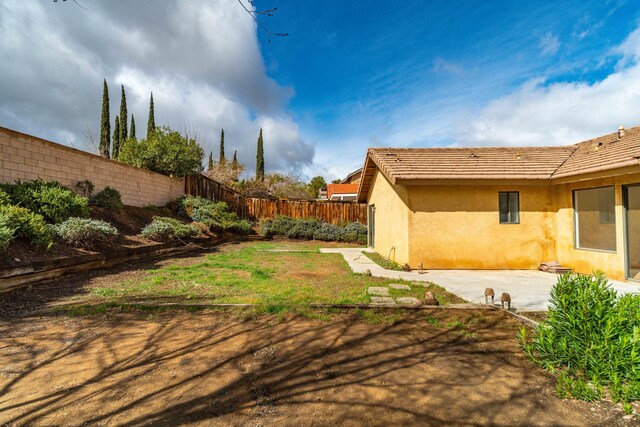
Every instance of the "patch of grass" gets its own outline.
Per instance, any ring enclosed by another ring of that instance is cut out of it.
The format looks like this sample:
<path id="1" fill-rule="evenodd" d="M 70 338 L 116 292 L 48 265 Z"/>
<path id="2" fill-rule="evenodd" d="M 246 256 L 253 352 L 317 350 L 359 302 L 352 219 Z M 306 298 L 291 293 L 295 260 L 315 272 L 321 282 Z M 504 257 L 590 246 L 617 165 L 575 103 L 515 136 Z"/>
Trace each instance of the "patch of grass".
<path id="1" fill-rule="evenodd" d="M 367 257 L 383 268 L 396 271 L 403 271 L 402 266 L 395 262 L 390 260 L 375 252 L 371 252 L 363 251 L 362 253 Z"/>
<path id="2" fill-rule="evenodd" d="M 385 324 L 392 325 L 398 323 L 404 319 L 406 314 L 404 310 L 390 309 L 392 310 L 376 309 L 355 309 L 353 312 L 358 318 L 369 324 Z"/>

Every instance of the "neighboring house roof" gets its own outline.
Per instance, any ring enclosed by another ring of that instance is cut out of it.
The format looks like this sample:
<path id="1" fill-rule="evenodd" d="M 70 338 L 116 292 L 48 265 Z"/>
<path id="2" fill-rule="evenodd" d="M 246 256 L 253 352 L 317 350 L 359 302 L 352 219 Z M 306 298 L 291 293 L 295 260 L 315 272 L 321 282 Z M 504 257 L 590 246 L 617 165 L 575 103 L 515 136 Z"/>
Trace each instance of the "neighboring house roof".
<path id="1" fill-rule="evenodd" d="M 363 168 L 360 168 L 355 171 L 351 172 L 346 178 L 341 181 L 342 184 L 352 183 L 355 180 L 359 179 L 362 172 Z"/>
<path id="2" fill-rule="evenodd" d="M 358 184 L 327 184 L 327 196 L 330 200 L 333 195 L 338 195 L 349 194 L 356 195 L 358 191 Z"/>
<path id="3" fill-rule="evenodd" d="M 640 165 L 640 127 L 635 127 L 623 131 L 622 137 L 617 132 L 568 146 L 540 147 L 492 147 L 470 148 L 369 148 L 359 189 L 359 201 L 366 197 L 376 166 L 393 184 L 400 184 L 418 180 L 479 179 L 491 180 L 504 179 L 550 180 L 623 167 Z"/>

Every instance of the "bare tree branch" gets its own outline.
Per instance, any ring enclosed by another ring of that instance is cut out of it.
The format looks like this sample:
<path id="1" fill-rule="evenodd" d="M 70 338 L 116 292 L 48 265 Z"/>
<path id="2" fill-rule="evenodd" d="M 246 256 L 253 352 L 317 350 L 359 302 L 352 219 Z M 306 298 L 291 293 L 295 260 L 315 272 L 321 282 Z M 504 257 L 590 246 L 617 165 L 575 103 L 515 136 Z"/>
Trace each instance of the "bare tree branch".
<path id="1" fill-rule="evenodd" d="M 270 44 L 272 36 L 279 37 L 285 37 L 289 35 L 288 33 L 276 33 L 272 32 L 265 26 L 259 21 L 256 15 L 273 16 L 278 9 L 276 8 L 269 9 L 264 11 L 252 10 L 246 7 L 242 0 L 237 0 L 238 2 L 244 9 L 255 21 L 259 27 L 261 29 L 267 33 L 268 37 L 268 41 Z M 249 3 L 255 8 L 254 0 L 248 0 Z"/>

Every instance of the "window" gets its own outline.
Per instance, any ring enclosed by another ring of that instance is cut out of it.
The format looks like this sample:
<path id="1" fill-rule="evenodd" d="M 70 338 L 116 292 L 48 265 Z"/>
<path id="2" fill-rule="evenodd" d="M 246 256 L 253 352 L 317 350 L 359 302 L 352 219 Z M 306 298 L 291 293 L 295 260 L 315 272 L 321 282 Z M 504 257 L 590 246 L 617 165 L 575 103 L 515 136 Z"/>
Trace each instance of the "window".
<path id="1" fill-rule="evenodd" d="M 500 223 L 505 224 L 519 224 L 520 220 L 519 211 L 519 192 L 499 192 L 499 203 L 500 219 Z"/>
<path id="2" fill-rule="evenodd" d="M 576 247 L 582 249 L 591 249 L 616 252 L 615 201 L 615 187 L 603 187 L 591 189 L 574 191 L 575 233 L 575 239 Z"/>

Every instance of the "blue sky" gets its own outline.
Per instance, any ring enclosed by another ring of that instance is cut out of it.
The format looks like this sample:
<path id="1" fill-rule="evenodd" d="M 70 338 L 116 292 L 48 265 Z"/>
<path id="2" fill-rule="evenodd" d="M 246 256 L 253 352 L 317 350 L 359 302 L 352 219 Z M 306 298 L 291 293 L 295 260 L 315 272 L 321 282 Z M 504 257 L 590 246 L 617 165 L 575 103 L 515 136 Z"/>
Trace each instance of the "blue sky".
<path id="1" fill-rule="evenodd" d="M 256 0 L 258 9 L 279 8 L 274 17 L 260 17 L 260 22 L 275 32 L 287 32 L 291 35 L 267 42 L 267 36 L 235 0 L 154 0 L 151 9 L 148 2 L 124 0 L 79 0 L 85 10 L 70 2 L 1 0 L 0 9 L 0 125 L 93 152 L 99 128 L 103 78 L 109 82 L 112 120 L 118 112 L 121 84 L 127 91 L 128 110 L 134 114 L 139 128 L 145 129 L 150 91 L 154 93 L 156 122 L 195 136 L 207 151 L 217 152 L 220 130 L 224 127 L 227 152 L 236 151 L 249 176 L 255 168 L 255 150 L 258 131 L 264 129 L 266 170 L 286 172 L 304 179 L 320 174 L 329 179 L 340 177 L 361 166 L 368 146 L 416 147 L 443 146 L 565 145 L 615 131 L 619 125 L 640 126 L 640 1 L 432 1 Z"/>
<path id="2" fill-rule="evenodd" d="M 292 87 L 295 93 L 288 105 L 304 137 L 318 146 L 318 150 L 353 155 L 352 168 L 360 166 L 366 146 L 425 146 L 473 143 L 462 139 L 458 128 L 477 114 L 492 100 L 511 94 L 532 79 L 545 79 L 544 87 L 560 82 L 580 82 L 592 84 L 605 78 L 616 69 L 620 55 L 613 52 L 638 26 L 640 1 L 564 1 L 560 2 L 502 1 L 380 1 L 367 8 L 368 2 L 320 1 L 278 2 L 279 10 L 276 16 L 261 21 L 273 31 L 288 31 L 290 36 L 267 43 L 265 33 L 259 33 L 268 72 L 279 84 Z M 268 7 L 276 2 L 261 1 L 257 7 Z M 636 120 L 627 126 L 640 124 L 640 108 Z"/>

